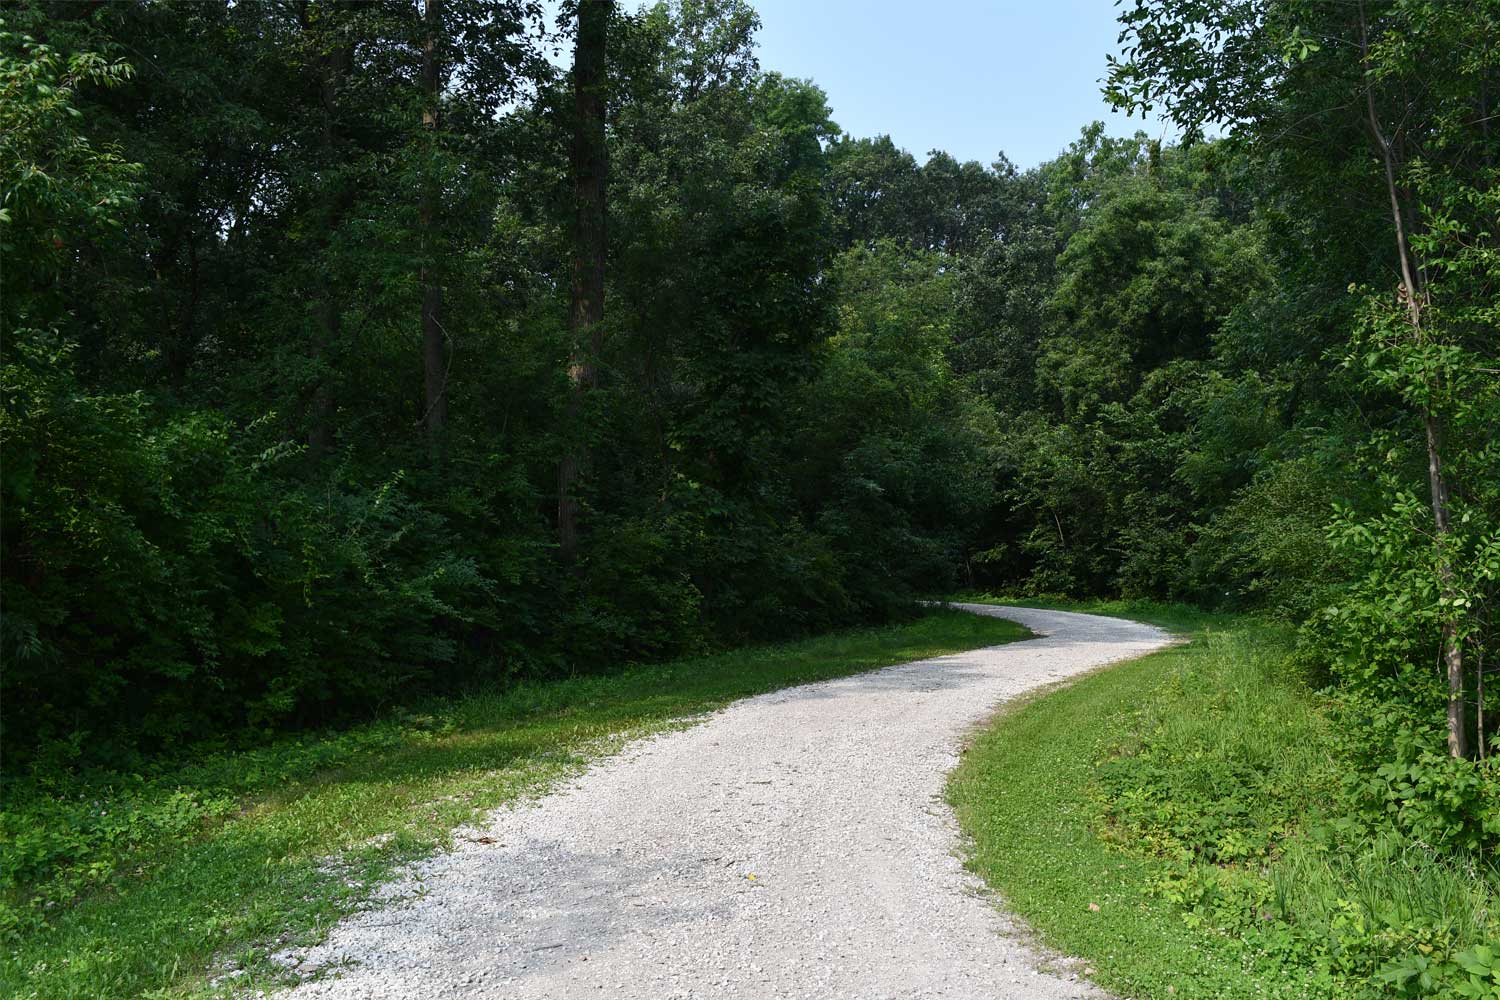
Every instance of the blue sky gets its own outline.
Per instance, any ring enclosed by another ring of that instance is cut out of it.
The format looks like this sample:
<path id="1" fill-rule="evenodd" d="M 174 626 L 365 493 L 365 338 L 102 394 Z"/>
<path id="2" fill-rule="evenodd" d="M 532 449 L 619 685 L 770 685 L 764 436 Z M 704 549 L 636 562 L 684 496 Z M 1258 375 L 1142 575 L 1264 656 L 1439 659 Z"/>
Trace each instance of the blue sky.
<path id="1" fill-rule="evenodd" d="M 850 135 L 865 136 L 886 133 L 921 159 L 932 148 L 944 149 L 961 160 L 991 161 L 1001 150 L 1024 169 L 1056 156 L 1090 120 L 1103 120 L 1110 134 L 1127 135 L 1141 128 L 1154 136 L 1170 137 L 1159 122 L 1129 119 L 1108 109 L 1099 91 L 1108 53 L 1117 52 L 1114 0 L 753 0 L 763 24 L 759 37 L 761 68 L 812 80 L 827 92 L 835 121 Z"/>

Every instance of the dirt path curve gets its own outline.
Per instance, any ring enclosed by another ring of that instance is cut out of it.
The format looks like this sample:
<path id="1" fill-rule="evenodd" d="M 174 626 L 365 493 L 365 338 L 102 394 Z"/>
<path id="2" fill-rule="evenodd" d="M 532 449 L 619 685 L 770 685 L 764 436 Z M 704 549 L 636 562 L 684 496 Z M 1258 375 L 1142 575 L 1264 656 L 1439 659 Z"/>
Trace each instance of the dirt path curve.
<path id="1" fill-rule="evenodd" d="M 644 740 L 597 764 L 561 792 L 492 815 L 485 830 L 460 838 L 458 848 L 422 863 L 388 906 L 355 915 L 334 929 L 325 943 L 302 956 L 304 968 L 348 963 L 331 977 L 303 983 L 294 998 L 581 998 L 892 998 L 1051 999 L 1103 996 L 1065 971 L 1039 972 L 1040 956 L 1021 941 L 957 858 L 958 834 L 941 794 L 964 733 L 1009 698 L 1113 661 L 1136 657 L 1170 642 L 1162 630 L 1122 620 L 1055 611 L 963 605 L 966 609 L 1020 621 L 1042 638 L 931 659 L 745 699 L 689 729 Z"/>

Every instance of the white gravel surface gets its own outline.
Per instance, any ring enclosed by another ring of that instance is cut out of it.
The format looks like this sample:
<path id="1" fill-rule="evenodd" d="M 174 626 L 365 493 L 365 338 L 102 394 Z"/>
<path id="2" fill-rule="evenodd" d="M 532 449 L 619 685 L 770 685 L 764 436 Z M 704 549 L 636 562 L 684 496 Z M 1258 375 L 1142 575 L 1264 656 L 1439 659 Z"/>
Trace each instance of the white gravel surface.
<path id="1" fill-rule="evenodd" d="M 965 733 L 1007 699 L 1111 662 L 1142 655 L 1172 641 L 1157 628 L 1116 619 L 1054 611 L 961 604 L 968 610 L 1022 622 L 1042 638 L 926 660 L 739 701 L 695 727 L 638 741 L 547 797 L 494 812 L 482 828 L 461 832 L 455 849 L 425 860 L 386 894 L 384 906 L 358 913 L 334 928 L 323 944 L 285 959 L 326 973 L 291 992 L 293 998 L 750 998 L 1011 998 L 1015 1000 L 1102 997 L 1069 963 L 1039 954 L 961 864 L 959 835 L 941 794 Z"/>

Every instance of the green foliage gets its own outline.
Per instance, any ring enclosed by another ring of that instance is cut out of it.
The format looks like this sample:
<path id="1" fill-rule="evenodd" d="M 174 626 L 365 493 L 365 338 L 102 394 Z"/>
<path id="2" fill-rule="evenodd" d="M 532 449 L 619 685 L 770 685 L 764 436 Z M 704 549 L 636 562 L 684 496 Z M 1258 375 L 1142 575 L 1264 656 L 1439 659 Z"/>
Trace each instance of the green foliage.
<path id="1" fill-rule="evenodd" d="M 1037 372 L 1046 393 L 1069 419 L 1087 418 L 1104 403 L 1125 399 L 1139 384 L 1140 374 L 1173 360 L 1205 357 L 1223 318 L 1240 300 L 1253 294 L 1265 279 L 1254 238 L 1225 224 L 1211 205 L 1196 202 L 1189 192 L 1168 191 L 1150 175 L 1125 178 L 1107 190 L 1085 217 L 1058 260 L 1059 279 L 1049 306 L 1055 317 L 1057 336 L 1047 343 Z"/>
<path id="2" fill-rule="evenodd" d="M 1229 580 L 1204 539 L 1261 465 L 1284 457 L 1286 409 L 1267 399 L 1268 387 L 1285 397 L 1298 391 L 1220 360 L 1241 335 L 1240 311 L 1271 285 L 1259 233 L 1241 220 L 1245 210 L 1226 192 L 1244 161 L 1195 151 L 1152 147 L 1145 139 L 1109 140 L 1090 128 L 1067 153 L 1031 177 L 1032 218 L 1020 243 L 987 254 L 962 272 L 960 360 L 976 358 L 971 324 L 995 324 L 982 336 L 1009 346 L 1028 367 L 1020 372 L 988 361 L 973 376 L 1006 420 L 999 449 L 1000 519 L 976 562 L 984 579 L 1025 586 L 1030 592 L 1123 593 L 1218 601 L 1241 599 L 1251 580 Z M 1013 279 L 1043 298 L 1046 307 L 1025 311 L 994 290 Z M 1053 266 L 1040 267 L 1018 253 L 1056 253 L 1055 233 L 1068 236 Z M 1275 538 L 1256 538 L 1245 543 L 1255 551 Z M 1321 521 L 1329 500 L 1315 497 Z"/>
<path id="3" fill-rule="evenodd" d="M 79 91 L 87 87 L 116 88 L 130 79 L 133 69 L 122 60 L 111 60 L 95 50 L 65 54 L 0 21 L 0 93 L 6 97 L 0 110 L 0 248 L 5 253 L 8 294 L 5 309 L 10 323 L 46 325 L 45 310 L 56 307 L 58 291 L 52 284 L 63 269 L 70 243 L 110 238 L 120 225 L 120 214 L 136 192 L 140 166 L 124 160 L 117 148 L 92 142 L 80 128 Z"/>
<path id="4" fill-rule="evenodd" d="M 1441 548 L 1431 545 L 1426 522 L 1431 512 L 1419 498 L 1389 483 L 1395 499 L 1391 511 L 1362 518 L 1346 507 L 1329 530 L 1334 546 L 1360 561 L 1366 572 L 1346 593 L 1341 604 L 1324 609 L 1319 616 L 1336 670 L 1359 689 L 1388 697 L 1447 697 L 1434 691 L 1441 679 L 1424 669 L 1422 649 L 1431 648 L 1449 606 L 1464 608 L 1486 602 L 1500 573 L 1500 542 L 1482 532 L 1453 534 Z M 1445 593 L 1440 575 L 1449 574 L 1451 593 Z"/>
<path id="5" fill-rule="evenodd" d="M 1297 659 L 1328 681 L 1341 778 L 1326 804 L 1321 835 L 1295 840 L 1270 866 L 1277 893 L 1265 928 L 1203 902 L 1216 893 L 1254 903 L 1265 885 L 1200 865 L 1183 876 L 1176 903 L 1195 906 L 1211 927 L 1273 944 L 1291 961 L 1320 967 L 1359 996 L 1490 996 L 1487 965 L 1471 947 L 1494 939 L 1496 774 L 1492 764 L 1495 561 L 1500 472 L 1493 443 L 1500 396 L 1495 377 L 1495 140 L 1487 95 L 1495 90 L 1497 22 L 1491 5 L 1379 2 L 1345 5 L 1296 2 L 1269 5 L 1137 0 L 1120 15 L 1129 58 L 1112 64 L 1107 90 L 1118 106 L 1130 111 L 1159 107 L 1195 141 L 1210 122 L 1229 136 L 1213 144 L 1251 165 L 1253 227 L 1271 256 L 1270 283 L 1225 318 L 1209 355 L 1230 390 L 1199 414 L 1182 475 L 1200 506 L 1190 565 L 1205 592 L 1266 602 L 1302 630 Z M 1445 715 L 1453 705 L 1453 731 L 1475 733 L 1473 759 L 1457 759 Z M 1152 778 L 1145 793 L 1179 798 Z"/>
<path id="6" fill-rule="evenodd" d="M 8 16 L 48 44 L 11 32 L 5 43 L 4 547 L 5 749 L 15 765 L 57 758 L 80 768 L 363 717 L 381 706 L 464 684 L 599 667 L 909 613 L 914 594 L 951 582 L 970 532 L 989 504 L 988 414 L 955 386 L 945 355 L 947 283 L 935 281 L 925 308 L 840 335 L 825 143 L 836 133 L 821 91 L 755 65 L 753 11 L 739 3 L 666 4 L 612 23 L 610 325 L 591 422 L 584 556 L 570 574 L 554 559 L 548 502 L 563 441 L 566 192 L 567 82 L 527 39 L 540 11 L 510 0 L 445 2 L 435 52 L 450 74 L 431 129 L 417 77 L 428 28 L 403 4 L 310 4 L 306 11 L 246 4 L 22 5 Z M 449 421 L 439 436 L 423 432 L 422 370 L 412 337 L 427 280 L 443 286 Z M 960 189 L 1004 187 L 1003 176 L 938 161 L 923 191 L 932 239 L 977 241 L 988 222 L 947 218 Z M 871 317 L 879 287 L 849 283 L 850 314 Z M 877 386 L 912 406 L 892 411 L 859 394 Z M 913 336 L 925 343 L 918 366 L 900 353 Z M 154 67 L 144 77 L 114 53 Z"/>
<path id="7" fill-rule="evenodd" d="M 1232 496 L 1219 515 L 1204 527 L 1191 548 L 1190 571 L 1206 597 L 1229 604 L 1259 606 L 1286 622 L 1300 623 L 1341 597 L 1349 572 L 1329 540 L 1327 499 L 1345 483 L 1335 455 L 1305 455 L 1268 465 Z M 1185 470 L 1196 464 L 1197 455 L 1191 456 Z"/>
<path id="8" fill-rule="evenodd" d="M 989 463 L 995 432 L 992 416 L 952 373 L 947 357 L 953 285 L 935 257 L 880 243 L 871 249 L 853 248 L 841 257 L 832 271 L 840 302 L 838 329 L 822 348 L 823 368 L 801 405 L 809 420 L 798 481 L 806 508 L 823 507 L 814 522 L 848 568 L 848 593 L 862 606 L 891 609 L 916 594 L 946 589 L 973 535 L 970 528 L 993 503 Z"/>
<path id="9" fill-rule="evenodd" d="M 1339 503 L 1328 537 L 1350 586 L 1327 597 L 1308 647 L 1360 694 L 1406 706 L 1417 729 L 1449 698 L 1473 706 L 1456 725 L 1481 743 L 1494 738 L 1479 721 L 1486 708 L 1481 675 L 1495 656 L 1493 628 L 1495 520 L 1500 509 L 1494 431 L 1500 413 L 1500 386 L 1495 377 L 1495 155 L 1500 146 L 1487 102 L 1500 68 L 1495 53 L 1500 24 L 1491 5 L 1374 2 L 1347 6 L 1294 2 L 1271 6 L 1138 0 L 1121 15 L 1131 56 L 1111 66 L 1109 94 L 1122 109 L 1142 110 L 1155 101 L 1192 136 L 1208 121 L 1223 124 L 1234 147 L 1264 164 L 1265 219 L 1289 228 L 1279 241 L 1282 305 L 1245 312 L 1227 331 L 1243 343 L 1225 356 L 1245 359 L 1269 352 L 1289 375 L 1301 368 L 1275 336 L 1247 336 L 1254 312 L 1283 326 L 1290 320 L 1306 329 L 1355 401 L 1357 421 L 1332 398 L 1299 420 L 1304 439 L 1341 424 L 1352 482 L 1324 497 Z M 1431 652 L 1447 634 L 1455 644 L 1453 691 L 1436 690 Z"/>
<path id="10" fill-rule="evenodd" d="M 1353 692 L 1342 692 L 1337 703 L 1343 754 L 1351 765 L 1342 793 L 1348 812 L 1340 825 L 1367 838 L 1391 836 L 1398 842 L 1416 843 L 1463 858 L 1492 858 L 1500 841 L 1500 771 L 1492 761 L 1455 760 L 1447 752 L 1444 729 L 1430 715 L 1415 712 L 1407 705 Z"/>
<path id="11" fill-rule="evenodd" d="M 440 535 L 442 522 L 413 504 L 400 475 L 370 492 L 332 484 L 324 493 L 290 490 L 277 474 L 290 449 L 265 435 L 265 425 L 237 430 L 215 415 L 186 413 L 152 426 L 154 414 L 141 396 L 87 396 L 68 377 L 68 352 L 39 356 L 39 344 L 19 344 L 5 367 L 8 531 L 15 562 L 6 576 L 6 692 L 28 706 L 27 719 L 12 722 L 8 738 L 86 743 L 94 760 L 142 741 L 158 749 L 241 726 L 264 728 L 323 712 L 341 715 L 379 703 L 456 659 L 457 645 L 439 623 L 474 621 L 492 586 L 472 559 L 415 545 L 413 535 Z"/>

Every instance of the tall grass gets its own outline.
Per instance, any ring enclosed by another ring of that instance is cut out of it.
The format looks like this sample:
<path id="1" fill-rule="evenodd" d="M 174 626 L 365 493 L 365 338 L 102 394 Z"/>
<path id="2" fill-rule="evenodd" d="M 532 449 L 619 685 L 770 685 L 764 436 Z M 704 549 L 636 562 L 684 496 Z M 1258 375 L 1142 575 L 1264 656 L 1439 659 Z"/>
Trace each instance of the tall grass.
<path id="1" fill-rule="evenodd" d="M 1500 943 L 1500 862 L 1475 859 L 1456 860 L 1436 853 L 1422 845 L 1403 844 L 1393 838 L 1383 838 L 1364 845 L 1362 850 L 1329 850 L 1313 842 L 1300 843 L 1278 860 L 1269 873 L 1277 910 L 1292 925 L 1336 939 L 1342 925 L 1358 935 L 1385 936 L 1394 952 L 1403 946 L 1402 931 L 1425 931 L 1429 938 L 1467 944 L 1487 942 Z"/>
<path id="2" fill-rule="evenodd" d="M 1112 735 L 1098 762 L 1097 777 L 1112 817 L 1137 835 L 1153 838 L 1158 844 L 1212 860 L 1241 860 L 1274 855 L 1287 836 L 1328 800 L 1336 780 L 1326 719 L 1298 675 L 1288 668 L 1289 635 L 1277 627 L 1246 624 L 1226 630 L 1203 627 L 1190 650 L 1163 657 L 1151 691 L 1130 711 L 1117 716 L 1108 730 Z"/>

